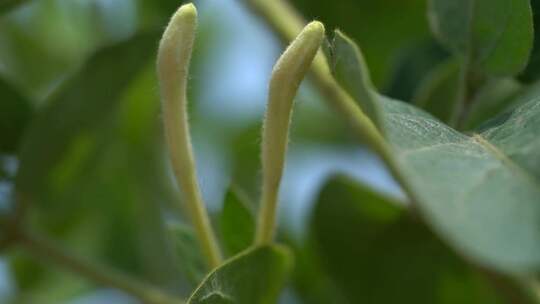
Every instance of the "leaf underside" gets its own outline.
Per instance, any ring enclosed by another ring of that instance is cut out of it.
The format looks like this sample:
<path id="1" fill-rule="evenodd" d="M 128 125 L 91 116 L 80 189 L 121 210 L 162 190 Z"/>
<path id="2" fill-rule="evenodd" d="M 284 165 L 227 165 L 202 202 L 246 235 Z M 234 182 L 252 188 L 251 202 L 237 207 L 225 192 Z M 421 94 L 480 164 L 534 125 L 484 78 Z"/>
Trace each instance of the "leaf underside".
<path id="1" fill-rule="evenodd" d="M 399 170 L 405 178 L 411 198 L 418 207 L 427 223 L 455 248 L 480 263 L 513 273 L 528 273 L 540 270 L 540 163 L 540 138 L 537 134 L 540 130 L 540 99 L 528 94 L 515 110 L 489 123 L 471 135 L 463 134 L 451 128 L 429 114 L 409 104 L 378 95 L 369 102 L 377 103 L 381 120 L 380 129 L 385 136 Z M 336 52 L 333 56 L 342 58 L 332 60 L 343 64 L 357 64 L 362 61 L 344 61 L 350 55 Z M 356 79 L 357 86 L 363 86 L 368 75 L 362 75 L 363 79 Z M 344 34 L 337 33 L 336 40 Z M 345 38 L 342 42 L 353 43 Z M 373 90 L 370 86 L 363 90 Z M 368 71 L 364 66 L 361 70 Z M 338 81 L 343 82 L 338 76 Z"/>

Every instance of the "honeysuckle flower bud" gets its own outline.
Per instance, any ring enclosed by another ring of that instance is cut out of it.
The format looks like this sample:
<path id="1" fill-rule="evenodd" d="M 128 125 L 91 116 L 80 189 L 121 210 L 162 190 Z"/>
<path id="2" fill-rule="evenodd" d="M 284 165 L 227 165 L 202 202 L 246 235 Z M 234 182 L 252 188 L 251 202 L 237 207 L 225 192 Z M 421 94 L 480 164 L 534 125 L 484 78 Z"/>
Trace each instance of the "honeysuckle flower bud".
<path id="1" fill-rule="evenodd" d="M 270 242 L 273 238 L 280 180 L 282 176 L 288 140 L 288 136 L 294 98 L 301 82 L 308 70 L 324 38 L 324 25 L 316 20 L 307 25 L 279 58 L 273 69 L 270 82 L 267 108 L 264 122 L 262 140 L 262 154 L 263 184 L 256 242 L 261 243 Z"/>
<path id="2" fill-rule="evenodd" d="M 197 23 L 197 12 L 194 4 L 187 4 L 180 7 L 171 19 L 164 33 L 160 43 L 157 62 L 157 67 L 162 103 L 165 134 L 170 158 L 176 179 L 182 192 L 188 212 L 192 221 L 203 251 L 211 267 L 219 266 L 221 260 L 219 249 L 216 242 L 198 184 L 188 122 L 186 89 L 189 67 Z"/>

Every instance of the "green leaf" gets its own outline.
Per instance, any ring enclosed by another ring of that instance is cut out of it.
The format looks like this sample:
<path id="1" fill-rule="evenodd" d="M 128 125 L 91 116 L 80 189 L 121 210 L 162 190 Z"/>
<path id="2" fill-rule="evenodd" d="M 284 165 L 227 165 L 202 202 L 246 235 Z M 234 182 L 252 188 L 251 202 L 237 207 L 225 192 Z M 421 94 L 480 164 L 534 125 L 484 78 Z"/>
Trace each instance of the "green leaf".
<path id="1" fill-rule="evenodd" d="M 403 50 L 398 57 L 394 65 L 393 72 L 388 82 L 385 86 L 383 92 L 390 97 L 406 101 L 412 101 L 414 92 L 418 90 L 418 85 L 428 75 L 431 70 L 446 60 L 449 56 L 448 52 L 433 38 L 430 39 L 424 39 L 411 45 Z"/>
<path id="2" fill-rule="evenodd" d="M 450 121 L 455 104 L 458 100 L 458 93 L 460 85 L 460 68 L 458 63 L 454 60 L 449 60 L 437 66 L 436 66 L 426 77 L 420 85 L 413 99 L 415 104 L 419 107 L 422 108 L 436 117 L 445 122 Z"/>
<path id="3" fill-rule="evenodd" d="M 364 58 L 360 50 L 352 40 L 339 31 L 335 31 L 334 39 L 329 50 L 333 53 L 329 56 L 331 60 L 330 64 L 335 77 L 339 80 L 342 86 L 359 104 L 366 114 L 376 125 L 380 126 L 380 120 L 376 92 L 369 75 Z"/>
<path id="4" fill-rule="evenodd" d="M 396 161 L 406 179 L 414 200 L 430 225 L 457 248 L 481 263 L 512 272 L 527 273 L 533 269 L 540 270 L 540 231 L 537 227 L 540 217 L 540 189 L 538 180 L 540 176 L 540 139 L 535 135 L 540 126 L 540 100 L 532 99 L 514 111 L 507 118 L 472 136 L 461 134 L 419 110 L 395 100 L 381 99 L 385 107 L 385 130 Z"/>
<path id="5" fill-rule="evenodd" d="M 460 82 L 460 68 L 459 63 L 455 60 L 450 60 L 434 68 L 422 82 L 415 94 L 414 100 L 415 105 L 423 109 L 447 124 L 451 119 L 452 113 L 459 96 Z M 482 85 L 478 87 L 474 95 L 471 95 L 470 106 L 464 114 L 463 121 L 460 123 L 464 130 L 470 130 L 498 114 L 511 107 L 513 98 L 523 87 L 515 80 L 511 78 L 489 78 Z"/>
<path id="6" fill-rule="evenodd" d="M 289 251 L 283 247 L 275 245 L 256 247 L 247 250 L 226 261 L 223 265 L 211 272 L 194 292 L 188 301 L 188 304 L 205 303 L 203 304 L 220 303 L 251 304 L 269 304 L 276 303 L 285 279 L 291 265 L 291 259 Z"/>
<path id="7" fill-rule="evenodd" d="M 146 35 L 104 50 L 94 57 L 87 66 L 66 84 L 69 88 L 51 101 L 49 106 L 38 113 L 29 126 L 23 141 L 19 155 L 20 161 L 20 166 L 17 178 L 17 190 L 30 195 L 36 192 L 38 188 L 46 186 L 43 182 L 54 167 L 69 151 L 70 147 L 74 147 L 80 153 L 91 148 L 92 143 L 80 138 L 81 134 L 90 134 L 98 126 L 106 120 L 118 104 L 119 99 L 130 82 L 144 66 L 154 51 L 155 47 L 152 42 L 155 41 L 155 36 Z"/>
<path id="8" fill-rule="evenodd" d="M 428 14 L 432 30 L 440 41 L 456 54 L 464 58 L 475 67 L 487 73 L 500 76 L 514 75 L 521 71 L 527 64 L 533 42 L 533 27 L 530 0 L 430 0 Z"/>
<path id="9" fill-rule="evenodd" d="M 346 29 L 352 38 L 363 46 L 362 50 L 371 69 L 373 81 L 379 88 L 388 82 L 389 75 L 393 68 L 393 64 L 404 48 L 429 35 L 429 27 L 425 20 L 426 0 L 409 0 L 405 1 L 387 0 L 344 0 L 324 1 L 302 0 L 291 0 L 292 6 L 299 9 L 302 15 L 308 20 L 317 19 L 324 23 L 327 29 L 341 28 Z"/>
<path id="10" fill-rule="evenodd" d="M 99 52 L 71 79 L 66 82 L 63 89 L 35 115 L 25 134 L 19 155 L 20 165 L 16 180 L 16 190 L 24 195 L 27 204 L 25 220 L 28 225 L 63 241 L 68 246 L 76 247 L 78 251 L 155 284 L 163 284 L 179 279 L 179 273 L 174 266 L 172 249 L 166 242 L 162 219 L 164 203 L 172 201 L 173 194 L 162 160 L 163 154 L 159 126 L 159 99 L 155 89 L 157 85 L 155 77 L 154 57 L 158 33 L 149 32 L 117 45 L 108 47 Z M 51 275 L 48 271 L 44 281 Z"/>
<path id="11" fill-rule="evenodd" d="M 469 134 L 460 133 L 423 111 L 405 103 L 380 96 L 377 100 L 381 107 L 382 129 L 390 149 L 388 156 L 401 183 L 427 223 L 445 240 L 455 248 L 481 264 L 512 273 L 526 274 L 540 269 L 540 230 L 538 226 L 540 219 L 540 138 L 537 134 L 540 129 L 540 100 L 537 94 L 530 94 L 514 111 L 494 121 L 487 127 Z M 362 80 L 357 80 L 358 85 L 362 85 Z"/>
<path id="12" fill-rule="evenodd" d="M 323 187 L 313 212 L 310 228 L 311 237 L 321 265 L 351 303 L 496 303 L 506 303 L 505 298 L 491 285 L 486 276 L 464 261 L 440 241 L 425 225 L 409 214 L 408 210 L 394 201 L 353 182 L 345 177 L 334 177 Z M 498 278 L 506 283 L 511 284 L 506 278 Z M 513 289 L 516 295 L 521 291 Z M 523 297 L 519 303 L 526 303 Z"/>
<path id="13" fill-rule="evenodd" d="M 222 212 L 219 220 L 221 231 L 222 242 L 228 255 L 235 255 L 252 244 L 255 231 L 255 222 L 253 212 L 249 208 L 246 195 L 242 193 L 236 187 L 230 187 L 226 194 Z"/>

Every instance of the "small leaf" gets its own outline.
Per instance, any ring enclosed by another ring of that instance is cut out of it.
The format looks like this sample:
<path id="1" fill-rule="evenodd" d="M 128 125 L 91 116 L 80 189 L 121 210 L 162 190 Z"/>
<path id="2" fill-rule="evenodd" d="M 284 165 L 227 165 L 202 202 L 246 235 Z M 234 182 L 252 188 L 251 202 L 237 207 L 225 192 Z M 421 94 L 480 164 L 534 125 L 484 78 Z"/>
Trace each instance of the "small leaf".
<path id="1" fill-rule="evenodd" d="M 254 216 L 247 203 L 247 198 L 234 187 L 230 187 L 226 194 L 222 212 L 220 216 L 220 225 L 223 244 L 228 255 L 235 255 L 250 246 L 253 241 L 255 230 L 255 225 Z"/>
<path id="2" fill-rule="evenodd" d="M 310 234 L 321 265 L 332 280 L 344 294 L 350 303 L 414 303 L 439 304 L 450 303 L 506 303 L 504 295 L 491 285 L 485 276 L 460 258 L 441 242 L 425 225 L 409 214 L 404 206 L 344 177 L 333 177 L 323 188 L 314 209 L 310 229 Z M 512 296 L 519 296 L 519 303 L 528 303 L 516 288 Z M 507 277 L 498 279 L 506 281 Z"/>
<path id="3" fill-rule="evenodd" d="M 533 43 L 533 27 L 530 0 L 430 0 L 428 14 L 432 30 L 440 41 L 456 54 L 467 59 L 473 66 L 489 74 L 500 76 L 508 76 L 517 74 L 526 66 Z"/>
<path id="4" fill-rule="evenodd" d="M 194 292 L 188 300 L 188 304 L 205 303 L 203 304 L 224 303 L 247 304 L 271 304 L 276 303 L 285 279 L 290 267 L 290 253 L 283 247 L 275 245 L 268 245 L 249 249 L 228 260 L 222 265 L 209 274 Z"/>
<path id="5" fill-rule="evenodd" d="M 359 104 L 368 117 L 371 118 L 376 125 L 380 125 L 379 113 L 376 92 L 367 70 L 365 60 L 360 50 L 352 40 L 339 31 L 335 31 L 335 35 L 330 49 L 332 53 L 329 57 L 331 60 L 330 64 L 335 77 L 339 80 L 342 86 Z"/>
<path id="6" fill-rule="evenodd" d="M 381 99 L 385 107 L 386 135 L 392 147 L 393 154 L 407 180 L 413 198 L 428 223 L 450 243 L 479 262 L 505 271 L 527 273 L 533 269 L 540 269 L 540 231 L 536 228 L 540 219 L 540 189 L 538 181 L 540 174 L 540 140 L 534 134 L 540 127 L 539 99 L 531 99 L 501 121 L 494 123 L 483 131 L 471 136 L 459 133 L 421 111 L 397 101 Z"/>

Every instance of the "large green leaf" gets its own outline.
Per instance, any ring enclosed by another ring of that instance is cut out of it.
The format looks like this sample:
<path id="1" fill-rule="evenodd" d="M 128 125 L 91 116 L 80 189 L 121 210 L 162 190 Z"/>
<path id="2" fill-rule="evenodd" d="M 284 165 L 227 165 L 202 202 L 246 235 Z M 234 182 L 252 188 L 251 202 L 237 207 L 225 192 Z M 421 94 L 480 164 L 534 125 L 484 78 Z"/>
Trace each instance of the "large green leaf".
<path id="1" fill-rule="evenodd" d="M 226 194 L 223 209 L 220 215 L 219 222 L 221 230 L 221 236 L 222 242 L 228 255 L 235 255 L 252 244 L 255 231 L 255 222 L 253 212 L 248 204 L 247 196 L 235 187 L 230 187 Z"/>
<path id="2" fill-rule="evenodd" d="M 227 261 L 221 266 L 211 272 L 194 292 L 188 301 L 189 304 L 203 303 L 208 304 L 216 303 L 223 304 L 227 303 L 244 304 L 272 304 L 276 302 L 291 264 L 289 251 L 283 247 L 273 245 L 251 248 L 241 253 Z"/>
<path id="3" fill-rule="evenodd" d="M 310 228 L 310 232 L 319 262 L 322 267 L 351 303 L 482 303 L 505 303 L 504 298 L 489 281 L 487 276 L 466 263 L 444 244 L 422 223 L 394 201 L 353 182 L 345 177 L 334 177 L 323 187 L 313 212 Z M 518 298 L 520 303 L 527 303 L 525 298 Z M 513 297 L 521 292 L 514 289 Z M 506 278 L 499 278 L 508 283 L 512 285 Z"/>
<path id="4" fill-rule="evenodd" d="M 501 76 L 506 75 L 514 75 L 521 71 L 527 64 L 533 41 L 533 30 L 530 0 L 430 0 L 429 15 L 432 30 L 442 43 L 448 46 L 450 50 L 463 57 L 476 68 L 480 68 L 487 73 Z"/>
<path id="5" fill-rule="evenodd" d="M 459 133 L 419 110 L 395 100 L 381 99 L 385 107 L 385 130 L 396 159 L 412 193 L 413 199 L 429 223 L 450 242 L 479 261 L 505 270 L 525 273 L 540 269 L 540 231 L 537 226 L 540 221 L 540 189 L 538 181 L 540 174 L 540 139 L 535 135 L 540 127 L 540 100 L 533 99 L 517 109 L 505 120 L 484 131 L 471 136 Z"/>
<path id="6" fill-rule="evenodd" d="M 462 134 L 444 124 L 432 116 L 408 104 L 381 96 L 375 100 L 381 107 L 382 124 L 381 129 L 386 138 L 395 170 L 401 177 L 401 182 L 428 224 L 453 246 L 479 263 L 510 272 L 524 274 L 540 270 L 540 189 L 540 139 L 537 135 L 540 129 L 540 100 L 537 95 L 528 95 L 530 99 L 522 101 L 520 106 L 482 130 L 471 134 Z M 357 80 L 358 85 L 362 85 L 362 80 Z"/>

